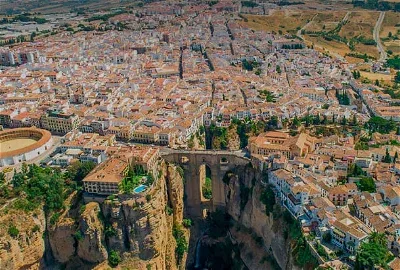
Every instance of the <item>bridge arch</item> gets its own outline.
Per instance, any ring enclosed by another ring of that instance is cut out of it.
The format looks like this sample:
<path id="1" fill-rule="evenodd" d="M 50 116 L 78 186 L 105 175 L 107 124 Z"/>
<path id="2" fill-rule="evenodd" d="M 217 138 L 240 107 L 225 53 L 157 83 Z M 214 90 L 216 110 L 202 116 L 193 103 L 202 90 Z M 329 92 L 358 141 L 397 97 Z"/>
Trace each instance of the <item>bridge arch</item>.
<path id="1" fill-rule="evenodd" d="M 188 214 L 201 217 L 204 212 L 204 209 L 214 211 L 218 208 L 225 207 L 226 202 L 225 185 L 223 179 L 227 171 L 233 171 L 236 166 L 242 165 L 246 165 L 250 162 L 249 158 L 244 157 L 242 153 L 227 151 L 196 151 L 174 150 L 167 150 L 169 151 L 161 154 L 165 161 L 181 166 L 184 170 L 185 186 L 185 194 L 186 199 L 185 204 Z M 202 188 L 202 177 L 207 175 L 202 175 L 201 168 L 209 168 L 209 176 L 211 179 L 211 191 L 212 197 L 208 200 L 204 200 L 204 196 Z"/>

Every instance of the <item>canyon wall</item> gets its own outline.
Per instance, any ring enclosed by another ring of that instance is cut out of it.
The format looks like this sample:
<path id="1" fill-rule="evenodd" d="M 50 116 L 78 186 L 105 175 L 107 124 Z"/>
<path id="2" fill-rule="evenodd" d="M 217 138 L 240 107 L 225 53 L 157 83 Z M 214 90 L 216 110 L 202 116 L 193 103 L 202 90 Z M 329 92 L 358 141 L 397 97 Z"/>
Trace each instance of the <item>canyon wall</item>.
<path id="1" fill-rule="evenodd" d="M 175 167 L 160 161 L 158 178 L 150 189 L 142 195 L 127 196 L 111 196 L 103 202 L 90 202 L 83 204 L 82 195 L 76 192 L 67 198 L 65 212 L 53 214 L 46 218 L 41 208 L 29 213 L 15 210 L 11 207 L 0 218 L 0 237 L 0 269 L 42 269 L 54 266 L 61 266 L 67 269 L 109 269 L 108 258 L 111 252 L 117 252 L 121 259 L 119 267 L 133 269 L 145 269 L 151 265 L 151 269 L 178 269 L 183 267 L 177 265 L 175 252 L 176 242 L 172 232 L 174 224 L 182 224 L 183 216 L 183 179 Z M 13 234 L 9 228 L 15 228 L 19 232 Z M 185 256 L 180 265 L 185 265 Z M 185 234 L 188 239 L 188 232 L 184 229 Z"/>
<path id="2" fill-rule="evenodd" d="M 244 167 L 237 167 L 235 171 L 229 176 L 229 183 L 225 186 L 227 197 L 227 211 L 234 220 L 236 225 L 231 228 L 232 237 L 236 239 L 242 247 L 241 257 L 249 269 L 271 269 L 269 263 L 275 259 L 281 269 L 300 269 L 294 265 L 291 250 L 291 243 L 287 236 L 282 218 L 274 219 L 272 214 L 267 216 L 265 206 L 260 200 L 261 194 L 265 188 L 261 182 L 262 174 L 250 166 Z"/>
<path id="3" fill-rule="evenodd" d="M 45 249 L 45 243 L 42 236 L 45 230 L 45 218 L 43 210 L 38 209 L 33 212 L 28 214 L 21 210 L 10 209 L 4 210 L 3 208 L 0 217 L 0 269 L 39 269 L 42 263 L 42 260 Z"/>

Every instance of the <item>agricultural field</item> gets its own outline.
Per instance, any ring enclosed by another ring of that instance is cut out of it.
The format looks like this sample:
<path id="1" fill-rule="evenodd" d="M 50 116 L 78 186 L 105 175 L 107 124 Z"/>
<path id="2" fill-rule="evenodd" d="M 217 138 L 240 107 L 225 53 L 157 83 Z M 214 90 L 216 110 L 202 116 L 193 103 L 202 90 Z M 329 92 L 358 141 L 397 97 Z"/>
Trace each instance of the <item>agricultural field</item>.
<path id="1" fill-rule="evenodd" d="M 298 10 L 292 11 L 285 9 L 287 10 L 280 10 L 272 12 L 272 14 L 264 16 L 265 15 L 253 15 L 245 14 L 241 15 L 246 19 L 239 22 L 244 26 L 250 27 L 255 30 L 258 30 L 278 33 L 280 30 L 283 34 L 287 33 L 292 34 L 296 34 L 297 31 L 309 22 L 316 13 L 315 11 L 300 11 Z"/>
<path id="2" fill-rule="evenodd" d="M 390 12 L 386 12 L 385 15 L 382 25 L 380 35 L 381 40 L 383 45 L 387 51 L 392 51 L 394 55 L 400 55 L 400 13 Z"/>

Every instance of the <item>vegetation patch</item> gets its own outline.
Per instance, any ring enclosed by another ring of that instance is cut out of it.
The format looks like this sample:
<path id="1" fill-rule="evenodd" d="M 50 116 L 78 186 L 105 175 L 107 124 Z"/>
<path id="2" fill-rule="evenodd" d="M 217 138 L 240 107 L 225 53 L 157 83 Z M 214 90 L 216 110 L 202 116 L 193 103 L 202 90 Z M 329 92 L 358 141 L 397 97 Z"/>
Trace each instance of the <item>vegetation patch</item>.
<path id="1" fill-rule="evenodd" d="M 8 233 L 11 237 L 15 238 L 19 235 L 19 231 L 17 227 L 14 225 L 10 225 L 8 229 Z"/>
<path id="2" fill-rule="evenodd" d="M 108 259 L 110 266 L 114 267 L 118 266 L 118 264 L 122 261 L 120 256 L 118 252 L 115 250 L 111 250 L 109 253 Z"/>
<path id="3" fill-rule="evenodd" d="M 271 185 L 268 185 L 261 194 L 260 199 L 261 202 L 265 205 L 266 209 L 266 214 L 269 215 L 273 210 L 276 202 L 274 190 L 273 192 Z"/>
<path id="4" fill-rule="evenodd" d="M 388 269 L 388 264 L 393 258 L 387 247 L 387 240 L 385 235 L 375 232 L 370 235 L 369 239 L 361 244 L 357 252 L 356 259 L 355 268 L 356 270 L 363 269 L 375 269 L 378 265 L 384 269 Z"/>
<path id="5" fill-rule="evenodd" d="M 212 182 L 211 178 L 207 177 L 206 176 L 204 184 L 202 186 L 202 193 L 204 198 L 208 200 L 212 199 Z"/>
<path id="6" fill-rule="evenodd" d="M 181 263 L 185 252 L 187 252 L 188 248 L 188 243 L 184 234 L 184 232 L 180 225 L 176 224 L 174 224 L 172 233 L 176 241 L 175 255 L 176 255 L 177 264 L 180 265 Z"/>

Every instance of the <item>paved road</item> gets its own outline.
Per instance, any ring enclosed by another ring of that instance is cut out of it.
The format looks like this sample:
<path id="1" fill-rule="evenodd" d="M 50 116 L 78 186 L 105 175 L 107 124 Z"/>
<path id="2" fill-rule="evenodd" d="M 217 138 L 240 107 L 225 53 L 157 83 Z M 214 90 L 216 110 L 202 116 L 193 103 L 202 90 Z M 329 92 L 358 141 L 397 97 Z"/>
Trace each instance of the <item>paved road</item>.
<path id="1" fill-rule="evenodd" d="M 380 12 L 380 14 L 373 31 L 373 37 L 377 45 L 377 48 L 380 54 L 380 57 L 378 61 L 383 62 L 387 59 L 387 54 L 381 42 L 380 36 L 379 35 L 381 28 L 382 23 L 385 15 L 385 12 Z"/>

